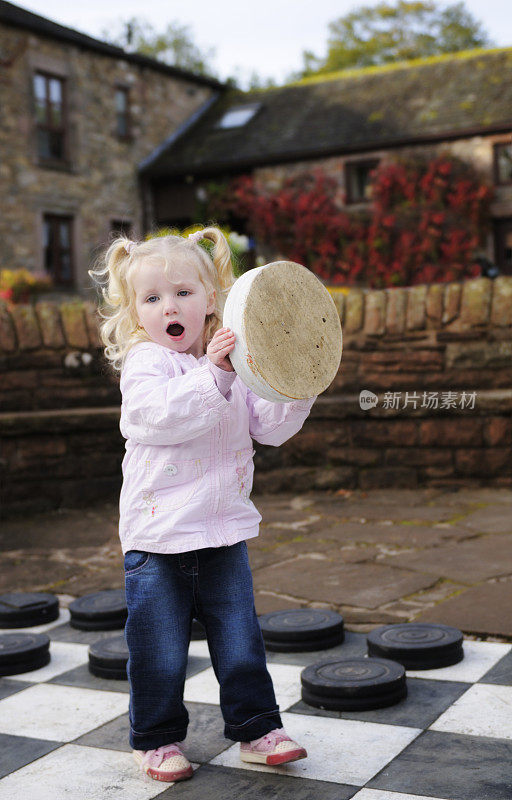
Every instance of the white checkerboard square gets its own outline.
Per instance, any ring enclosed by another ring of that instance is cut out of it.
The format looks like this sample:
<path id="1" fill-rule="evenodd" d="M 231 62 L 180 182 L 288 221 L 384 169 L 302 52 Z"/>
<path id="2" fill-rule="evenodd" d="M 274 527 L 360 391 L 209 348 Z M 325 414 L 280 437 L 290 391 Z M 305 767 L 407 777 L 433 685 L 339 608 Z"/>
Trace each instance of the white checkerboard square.
<path id="1" fill-rule="evenodd" d="M 474 683 L 479 680 L 502 658 L 512 649 L 512 645 L 488 642 L 476 642 L 465 639 L 463 644 L 464 658 L 457 664 L 445 668 L 426 670 L 407 670 L 407 677 Z"/>
<path id="2" fill-rule="evenodd" d="M 372 778 L 420 734 L 420 729 L 351 720 L 326 718 L 286 713 L 282 715 L 283 725 L 289 735 L 308 751 L 308 758 L 276 767 L 242 762 L 239 757 L 239 744 L 235 745 L 214 758 L 210 763 L 231 767 L 272 772 L 282 775 L 361 786 Z"/>
<path id="3" fill-rule="evenodd" d="M 512 686 L 508 686 L 488 684 L 477 684 L 472 686 L 430 726 L 433 730 L 504 739 L 512 739 Z"/>
<path id="4" fill-rule="evenodd" d="M 289 708 L 301 699 L 300 673 L 304 670 L 302 666 L 275 664 L 266 664 L 272 678 L 278 706 L 282 710 Z M 209 667 L 186 680 L 184 696 L 185 701 L 219 704 L 220 700 L 219 686 L 213 668 Z"/>
<path id="5" fill-rule="evenodd" d="M 140 772 L 131 753 L 69 744 L 57 749 L 0 780 L 0 800 L 75 800 L 151 800 L 159 795 L 168 787 L 173 785 L 154 781 Z"/>
<path id="6" fill-rule="evenodd" d="M 0 733 L 64 742 L 69 741 L 127 712 L 130 697 L 125 693 L 102 691 L 50 684 L 37 684 L 0 700 Z"/>

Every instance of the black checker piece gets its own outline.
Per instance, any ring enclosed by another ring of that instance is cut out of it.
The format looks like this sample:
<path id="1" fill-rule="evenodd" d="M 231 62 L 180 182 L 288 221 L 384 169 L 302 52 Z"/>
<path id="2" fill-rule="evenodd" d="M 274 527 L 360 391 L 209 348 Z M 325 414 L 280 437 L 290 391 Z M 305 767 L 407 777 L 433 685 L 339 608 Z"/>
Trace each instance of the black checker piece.
<path id="1" fill-rule="evenodd" d="M 124 627 L 127 617 L 127 610 L 125 593 L 124 589 L 102 591 L 85 595 L 73 601 L 69 606 L 71 616 L 70 625 L 76 629 L 87 630 L 110 630 Z"/>
<path id="2" fill-rule="evenodd" d="M 385 659 L 375 658 L 354 658 L 322 661 L 307 667 L 301 672 L 302 700 L 312 706 L 328 710 L 366 710 L 380 708 L 395 704 L 407 696 L 405 670 L 401 664 Z"/>
<path id="3" fill-rule="evenodd" d="M 367 637 L 368 655 L 392 659 L 403 665 L 406 669 L 417 670 L 424 670 L 444 667 L 459 663 L 463 658 L 463 634 L 457 629 L 441 624 L 415 623 L 414 622 L 380 627 L 370 632 Z"/>
<path id="4" fill-rule="evenodd" d="M 89 671 L 95 676 L 108 679 L 127 680 L 127 673 L 126 668 L 129 655 L 124 633 L 112 637 L 100 639 L 89 647 Z"/>
<path id="5" fill-rule="evenodd" d="M 28 593 L 19 592 L 0 595 L 0 628 L 18 628 L 41 625 L 54 621 L 59 618 L 59 601 L 57 597 L 49 593 Z"/>
<path id="6" fill-rule="evenodd" d="M 43 633 L 23 632 L 15 632 L 11 633 L 0 634 L 0 676 L 13 675 L 35 670 L 47 665 L 51 659 L 49 648 L 50 644 L 50 637 Z"/>
<path id="7" fill-rule="evenodd" d="M 292 609 L 268 613 L 259 617 L 260 624 L 266 647 L 269 651 L 287 652 L 311 651 L 325 649 L 339 645 L 344 639 L 344 624 L 342 616 L 333 611 L 326 609 L 306 609 Z"/>

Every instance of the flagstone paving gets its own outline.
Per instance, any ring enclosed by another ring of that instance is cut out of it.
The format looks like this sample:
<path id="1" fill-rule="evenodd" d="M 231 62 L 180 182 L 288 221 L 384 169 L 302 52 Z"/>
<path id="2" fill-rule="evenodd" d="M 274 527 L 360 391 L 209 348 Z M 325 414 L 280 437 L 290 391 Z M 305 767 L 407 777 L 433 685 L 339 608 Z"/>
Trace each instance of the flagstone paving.
<path id="1" fill-rule="evenodd" d="M 293 607 L 329 607 L 343 614 L 348 630 L 365 631 L 379 624 L 417 620 L 446 623 L 478 637 L 512 638 L 512 626 L 508 612 L 512 598 L 512 490 L 484 487 L 457 491 L 438 488 L 391 490 L 292 493 L 251 497 L 263 517 L 258 537 L 248 541 L 258 613 Z M 9 591 L 50 591 L 59 595 L 63 607 L 73 598 L 89 592 L 124 586 L 123 560 L 118 537 L 118 506 L 115 500 L 84 509 L 67 509 L 4 521 L 0 535 L 0 550 L 4 567 L 0 576 L 0 594 Z"/>

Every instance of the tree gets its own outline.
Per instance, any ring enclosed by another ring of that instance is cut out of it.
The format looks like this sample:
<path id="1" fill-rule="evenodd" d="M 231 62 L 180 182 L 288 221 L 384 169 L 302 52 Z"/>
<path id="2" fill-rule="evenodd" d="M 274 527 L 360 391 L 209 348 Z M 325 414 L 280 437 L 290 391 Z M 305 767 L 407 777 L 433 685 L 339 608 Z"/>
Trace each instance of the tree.
<path id="1" fill-rule="evenodd" d="M 461 2 L 442 8 L 431 0 L 415 2 L 399 0 L 394 3 L 382 2 L 374 6 L 364 6 L 330 23 L 327 54 L 320 58 L 310 51 L 303 52 L 303 68 L 297 77 L 358 67 L 364 67 L 493 45 L 478 21 L 474 19 Z"/>
<path id="2" fill-rule="evenodd" d="M 183 26 L 176 22 L 170 22 L 161 34 L 146 20 L 142 18 L 133 17 L 119 22 L 117 32 L 113 33 L 111 29 L 103 31 L 102 36 L 105 40 L 121 47 L 129 52 L 136 52 L 162 61 L 173 66 L 199 74 L 217 77 L 212 69 L 210 61 L 215 56 L 215 48 L 211 48 L 203 53 L 193 41 L 188 26 Z"/>

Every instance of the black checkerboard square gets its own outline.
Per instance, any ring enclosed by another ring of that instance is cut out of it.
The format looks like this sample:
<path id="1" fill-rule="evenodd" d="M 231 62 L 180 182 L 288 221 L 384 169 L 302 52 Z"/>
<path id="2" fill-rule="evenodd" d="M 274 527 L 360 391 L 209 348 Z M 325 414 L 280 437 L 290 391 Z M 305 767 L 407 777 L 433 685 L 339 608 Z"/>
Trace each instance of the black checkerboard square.
<path id="1" fill-rule="evenodd" d="M 408 673 L 408 697 L 391 708 L 361 712 L 328 712 L 310 707 L 300 699 L 300 672 L 305 666 L 329 658 L 349 658 L 366 654 L 366 636 L 347 631 L 345 643 L 326 651 L 302 653 L 268 653 L 268 662 L 287 731 L 308 748 L 308 758 L 278 768 L 240 762 L 237 745 L 224 738 L 216 681 L 205 640 L 191 642 L 185 694 L 191 722 L 184 748 L 196 771 L 192 781 L 166 786 L 143 775 L 133 760 L 128 740 L 128 682 L 97 678 L 88 671 L 88 646 L 98 639 L 116 635 L 120 631 L 90 632 L 72 629 L 65 611 L 57 622 L 33 630 L 46 630 L 51 640 L 52 662 L 41 670 L 0 679 L 0 798 L 29 797 L 52 800 L 64 795 L 69 800 L 95 800 L 107 796 L 124 800 L 207 796 L 211 800 L 235 793 L 249 800 L 267 796 L 282 800 L 314 797 L 323 800 L 493 800 L 512 797 L 512 722 L 501 708 L 512 702 L 512 645 L 484 642 L 465 642 L 465 660 L 442 670 Z M 490 709 L 486 716 L 480 707 L 484 698 Z"/>

